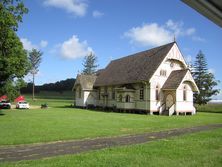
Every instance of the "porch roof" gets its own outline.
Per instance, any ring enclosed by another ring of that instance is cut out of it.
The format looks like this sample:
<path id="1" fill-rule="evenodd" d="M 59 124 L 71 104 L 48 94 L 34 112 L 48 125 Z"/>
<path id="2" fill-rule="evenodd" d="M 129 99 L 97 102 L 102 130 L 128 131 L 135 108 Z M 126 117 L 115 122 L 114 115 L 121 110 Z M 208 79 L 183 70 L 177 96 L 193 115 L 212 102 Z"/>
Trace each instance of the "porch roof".
<path id="1" fill-rule="evenodd" d="M 178 70 L 172 71 L 166 82 L 164 84 L 162 88 L 164 90 L 173 90 L 177 89 L 185 76 L 188 70 L 189 69 L 184 69 L 186 70 Z"/>
<path id="2" fill-rule="evenodd" d="M 82 75 L 78 75 L 76 79 L 76 81 L 74 85 L 73 90 L 74 90 L 77 85 L 81 85 L 81 88 L 84 90 L 92 90 L 93 88 L 93 86 L 97 77 L 96 75 L 88 75 L 80 74 Z"/>

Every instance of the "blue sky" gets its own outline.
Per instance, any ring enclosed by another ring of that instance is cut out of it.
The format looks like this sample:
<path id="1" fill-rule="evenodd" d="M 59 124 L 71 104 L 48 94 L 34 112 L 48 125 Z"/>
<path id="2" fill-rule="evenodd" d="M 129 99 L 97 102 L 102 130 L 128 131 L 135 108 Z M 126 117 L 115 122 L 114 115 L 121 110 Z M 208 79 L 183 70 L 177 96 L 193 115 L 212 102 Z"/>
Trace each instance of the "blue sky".
<path id="1" fill-rule="evenodd" d="M 33 48 L 37 48 L 43 52 L 43 60 L 39 69 L 39 73 L 36 77 L 36 84 L 41 84 L 76 77 L 77 73 L 82 70 L 82 62 L 85 55 L 92 51 L 95 53 L 98 59 L 99 68 L 104 68 L 111 60 L 167 43 L 173 41 L 174 34 L 181 51 L 187 61 L 194 61 L 195 57 L 199 50 L 202 50 L 206 57 L 209 69 L 214 73 L 217 79 L 222 81 L 221 64 L 222 34 L 222 29 L 195 11 L 179 0 L 131 0 L 129 1 L 123 0 L 33 0 L 25 0 L 25 5 L 29 8 L 29 13 L 23 17 L 23 22 L 19 28 L 18 34 L 25 48 L 29 50 Z M 30 76 L 26 76 L 26 80 L 29 80 Z M 221 82 L 218 88 L 222 89 Z"/>

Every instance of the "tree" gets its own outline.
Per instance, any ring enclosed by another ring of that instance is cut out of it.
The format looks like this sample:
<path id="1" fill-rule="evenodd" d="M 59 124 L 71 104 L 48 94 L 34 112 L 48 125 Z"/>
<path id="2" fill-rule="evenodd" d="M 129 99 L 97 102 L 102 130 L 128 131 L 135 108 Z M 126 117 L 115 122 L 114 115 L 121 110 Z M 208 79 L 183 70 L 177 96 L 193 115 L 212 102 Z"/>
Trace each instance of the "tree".
<path id="1" fill-rule="evenodd" d="M 25 51 L 21 42 L 16 33 L 18 29 L 18 25 L 22 22 L 22 18 L 23 14 L 27 13 L 28 9 L 26 8 L 21 0 L 1 0 L 0 3 L 0 94 L 7 94 L 11 93 L 9 91 L 12 93 L 17 89 L 14 87 L 15 83 L 13 83 L 15 78 L 23 78 L 28 72 L 29 65 L 26 51 Z M 10 86 L 10 89 L 6 89 L 9 88 Z M 14 89 L 13 91 L 11 90 Z"/>
<path id="2" fill-rule="evenodd" d="M 99 66 L 95 63 L 97 62 L 97 58 L 96 57 L 94 53 L 93 55 L 92 51 L 89 55 L 85 56 L 83 63 L 84 68 L 83 70 L 83 74 L 88 74 L 86 75 L 94 74 L 96 72 L 96 68 Z"/>
<path id="3" fill-rule="evenodd" d="M 194 61 L 193 69 L 192 73 L 195 81 L 199 89 L 199 94 L 194 94 L 194 102 L 197 104 L 202 105 L 200 104 L 205 104 L 210 101 L 212 96 L 218 94 L 219 92 L 219 90 L 218 89 L 214 89 L 215 86 L 217 86 L 219 81 L 215 80 L 215 78 L 213 74 L 209 72 L 208 68 L 207 67 L 207 63 L 205 57 L 205 55 L 201 52 L 203 51 L 199 51 L 199 53 L 197 54 L 195 62 Z"/>
<path id="4" fill-rule="evenodd" d="M 30 67 L 31 65 L 30 70 L 31 75 L 32 73 L 33 81 L 33 87 L 32 94 L 32 98 L 34 101 L 35 85 L 35 76 L 38 72 L 39 71 L 38 69 L 42 59 L 42 54 L 44 54 L 36 49 L 32 49 L 31 53 L 30 51 L 29 54 L 29 55 L 28 59 L 29 57 Z"/>

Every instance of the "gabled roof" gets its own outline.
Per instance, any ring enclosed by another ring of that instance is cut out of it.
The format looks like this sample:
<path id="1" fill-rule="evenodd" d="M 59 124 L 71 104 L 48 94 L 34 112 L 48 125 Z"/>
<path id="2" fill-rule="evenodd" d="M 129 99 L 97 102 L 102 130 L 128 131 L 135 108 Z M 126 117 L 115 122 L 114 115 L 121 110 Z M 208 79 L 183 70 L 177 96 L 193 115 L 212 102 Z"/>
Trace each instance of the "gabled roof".
<path id="1" fill-rule="evenodd" d="M 142 81 L 148 81 L 152 76 L 166 56 L 174 44 L 176 42 L 174 42 L 165 45 L 141 52 L 125 57 L 115 60 L 111 61 L 109 65 L 103 70 L 97 78 L 95 83 L 94 86 L 99 86 L 116 85 L 123 84 L 134 83 Z"/>
<path id="2" fill-rule="evenodd" d="M 164 89 L 167 90 L 167 89 L 172 90 L 176 90 L 178 88 L 186 74 L 188 70 L 189 69 L 184 69 L 186 70 L 178 70 L 172 71 L 170 75 L 164 84 L 162 88 L 164 91 Z"/>
<path id="3" fill-rule="evenodd" d="M 88 75 L 80 74 L 82 75 L 78 75 L 75 82 L 75 83 L 73 88 L 74 90 L 77 85 L 81 85 L 81 88 L 84 90 L 92 90 L 93 88 L 93 86 L 96 80 L 97 76 L 95 75 Z"/>

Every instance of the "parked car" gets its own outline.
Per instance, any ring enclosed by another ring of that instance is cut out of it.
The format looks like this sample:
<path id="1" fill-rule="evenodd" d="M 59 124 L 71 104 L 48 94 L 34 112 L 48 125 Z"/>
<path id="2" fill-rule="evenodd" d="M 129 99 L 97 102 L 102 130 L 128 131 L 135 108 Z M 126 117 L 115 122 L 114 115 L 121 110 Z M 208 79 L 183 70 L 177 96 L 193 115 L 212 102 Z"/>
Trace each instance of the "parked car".
<path id="1" fill-rule="evenodd" d="M 0 108 L 3 109 L 11 109 L 11 103 L 10 102 L 6 100 L 2 100 L 1 102 L 0 100 Z"/>
<path id="2" fill-rule="evenodd" d="M 16 106 L 17 109 L 29 109 L 30 107 L 28 102 L 24 101 L 21 101 L 17 103 Z"/>

